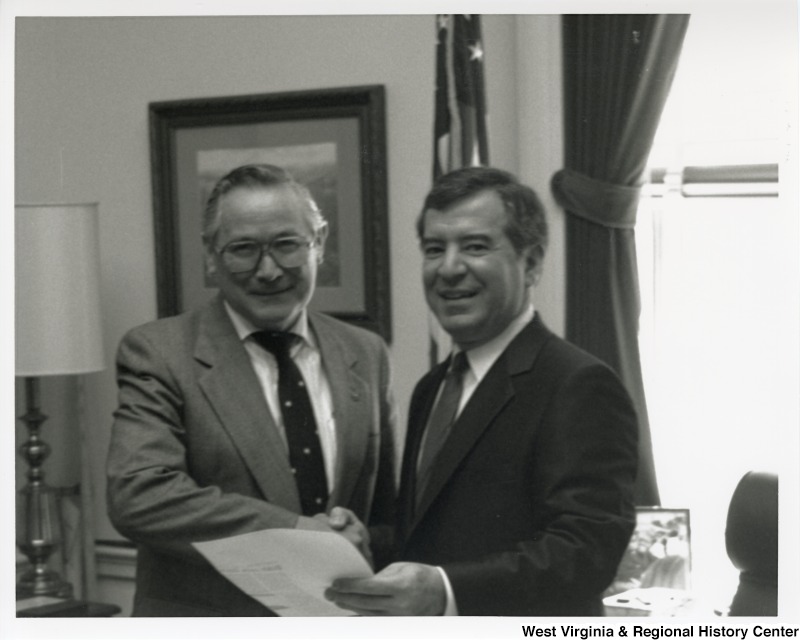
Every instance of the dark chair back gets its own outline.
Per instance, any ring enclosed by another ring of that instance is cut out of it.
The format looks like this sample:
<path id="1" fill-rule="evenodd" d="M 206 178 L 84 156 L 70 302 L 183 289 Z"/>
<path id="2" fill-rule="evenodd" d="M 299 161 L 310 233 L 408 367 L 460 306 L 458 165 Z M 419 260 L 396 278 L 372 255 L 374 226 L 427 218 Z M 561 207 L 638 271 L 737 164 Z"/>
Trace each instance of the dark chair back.
<path id="1" fill-rule="evenodd" d="M 778 548 L 778 477 L 774 474 L 750 471 L 740 480 L 733 494 L 728 511 L 725 535 L 727 553 L 734 566 L 740 571 L 739 585 L 729 609 L 729 616 L 777 616 Z"/>

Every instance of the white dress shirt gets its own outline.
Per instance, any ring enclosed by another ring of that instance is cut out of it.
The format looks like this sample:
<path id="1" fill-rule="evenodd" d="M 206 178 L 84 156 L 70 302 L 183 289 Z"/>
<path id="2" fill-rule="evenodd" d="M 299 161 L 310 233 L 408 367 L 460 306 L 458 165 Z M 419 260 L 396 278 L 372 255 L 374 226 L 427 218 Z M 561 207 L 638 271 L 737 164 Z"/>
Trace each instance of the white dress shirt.
<path id="1" fill-rule="evenodd" d="M 457 415 L 459 415 L 480 383 L 499 357 L 513 340 L 533 318 L 535 311 L 532 303 L 507 326 L 505 330 L 486 343 L 480 346 L 465 352 L 469 366 L 463 375 L 462 384 L 462 392 Z M 445 571 L 441 567 L 437 567 L 444 581 L 447 598 L 444 616 L 457 616 L 458 612 L 453 590 Z M 458 351 L 457 347 L 454 352 Z"/>
<path id="2" fill-rule="evenodd" d="M 335 470 L 337 453 L 336 432 L 331 391 L 314 335 L 308 325 L 307 315 L 304 310 L 295 324 L 288 330 L 302 338 L 291 347 L 291 355 L 303 376 L 316 419 L 329 491 L 333 490 L 335 479 Z M 226 302 L 224 306 L 249 357 L 280 435 L 286 447 L 287 457 L 289 450 L 278 395 L 278 366 L 274 356 L 255 342 L 251 334 L 260 331 Z"/>

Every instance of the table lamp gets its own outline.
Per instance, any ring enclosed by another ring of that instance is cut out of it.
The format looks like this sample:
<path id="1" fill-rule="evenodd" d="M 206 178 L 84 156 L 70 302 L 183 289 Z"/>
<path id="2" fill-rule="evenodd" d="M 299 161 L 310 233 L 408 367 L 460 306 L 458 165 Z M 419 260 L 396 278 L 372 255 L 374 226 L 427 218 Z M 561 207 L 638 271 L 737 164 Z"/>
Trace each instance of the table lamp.
<path id="1" fill-rule="evenodd" d="M 18 596 L 70 596 L 72 588 L 59 574 L 48 567 L 48 559 L 60 543 L 57 492 L 45 483 L 42 466 L 51 449 L 40 437 L 40 429 L 47 416 L 41 412 L 39 401 L 39 376 L 83 374 L 103 370 L 104 364 L 99 297 L 99 246 L 97 229 L 98 213 L 96 204 L 59 205 L 16 205 L 15 210 L 15 375 L 24 379 L 27 412 L 18 418 L 27 425 L 28 439 L 20 448 L 20 453 L 27 463 L 27 485 L 20 491 L 17 508 L 16 544 L 31 562 L 31 568 L 20 577 L 17 584 Z"/>

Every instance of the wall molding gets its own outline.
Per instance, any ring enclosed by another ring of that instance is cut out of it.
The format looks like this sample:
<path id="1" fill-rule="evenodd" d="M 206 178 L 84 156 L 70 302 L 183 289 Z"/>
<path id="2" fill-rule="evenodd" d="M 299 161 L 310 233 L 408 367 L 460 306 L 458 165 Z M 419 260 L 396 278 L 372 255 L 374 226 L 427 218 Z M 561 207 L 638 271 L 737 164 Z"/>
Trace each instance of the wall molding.
<path id="1" fill-rule="evenodd" d="M 99 542 L 95 545 L 96 567 L 98 579 L 109 578 L 134 581 L 135 576 L 137 552 L 135 548 L 106 544 Z"/>
<path id="2" fill-rule="evenodd" d="M 109 578 L 127 580 L 135 580 L 137 552 L 135 548 L 97 543 L 95 548 L 96 571 L 98 579 Z M 25 556 L 17 550 L 15 559 L 17 577 L 31 565 Z"/>

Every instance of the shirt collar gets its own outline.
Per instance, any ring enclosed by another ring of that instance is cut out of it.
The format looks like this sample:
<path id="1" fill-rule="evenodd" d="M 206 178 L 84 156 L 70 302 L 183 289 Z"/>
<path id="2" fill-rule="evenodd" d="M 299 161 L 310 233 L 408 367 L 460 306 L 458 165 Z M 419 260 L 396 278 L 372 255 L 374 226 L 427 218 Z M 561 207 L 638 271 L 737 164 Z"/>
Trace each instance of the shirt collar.
<path id="1" fill-rule="evenodd" d="M 256 327 L 248 320 L 229 305 L 228 301 L 223 301 L 224 307 L 229 317 L 240 340 L 243 341 L 252 334 L 261 330 Z M 307 313 L 304 309 L 293 326 L 287 330 L 301 337 L 304 342 L 312 347 L 316 345 L 309 327 Z"/>
<path id="2" fill-rule="evenodd" d="M 478 382 L 482 380 L 494 363 L 506 349 L 511 342 L 534 317 L 535 311 L 533 304 L 529 304 L 501 333 L 482 345 L 466 351 L 466 355 L 471 370 Z"/>

